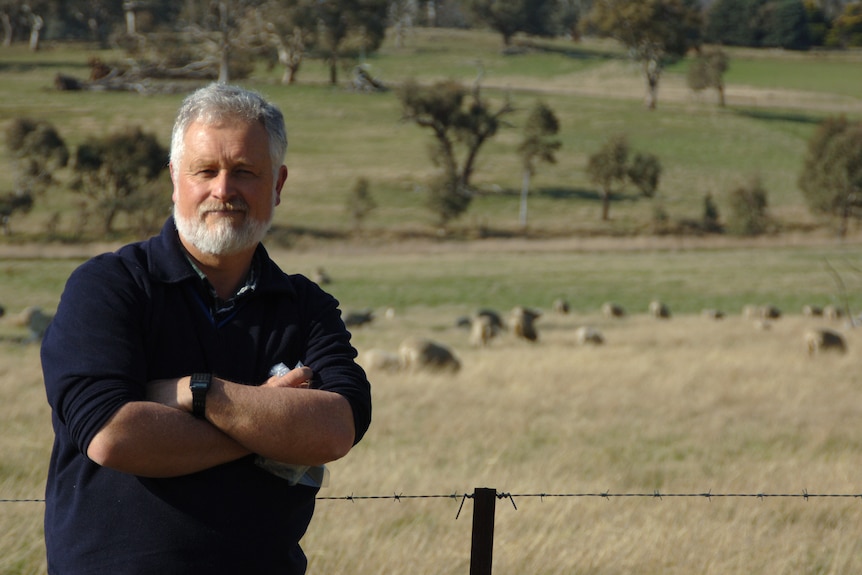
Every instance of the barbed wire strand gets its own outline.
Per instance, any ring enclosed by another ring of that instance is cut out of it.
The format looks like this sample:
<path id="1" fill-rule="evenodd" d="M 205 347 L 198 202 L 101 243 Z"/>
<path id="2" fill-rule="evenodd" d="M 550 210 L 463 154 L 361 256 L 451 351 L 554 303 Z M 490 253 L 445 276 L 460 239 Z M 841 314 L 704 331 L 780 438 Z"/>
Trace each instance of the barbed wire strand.
<path id="1" fill-rule="evenodd" d="M 550 493 L 546 492 L 534 493 L 519 493 L 497 492 L 496 499 L 509 499 L 514 509 L 518 510 L 514 498 L 537 498 L 541 500 L 555 498 L 598 498 L 609 500 L 616 498 L 649 498 L 662 500 L 666 498 L 700 498 L 710 500 L 714 498 L 754 498 L 762 500 L 773 498 L 797 498 L 805 500 L 816 498 L 831 498 L 862 499 L 862 493 L 811 493 L 806 489 L 801 492 L 794 493 L 742 492 L 714 493 L 710 490 L 705 492 L 679 493 L 664 493 L 659 490 L 648 492 L 617 493 L 608 491 L 598 492 Z M 445 494 L 410 494 L 396 493 L 389 495 L 367 495 L 317 496 L 317 501 L 347 501 L 351 502 L 364 501 L 389 500 L 396 502 L 404 500 L 431 499 L 443 499 L 460 500 L 458 512 L 459 516 L 466 500 L 475 498 L 473 493 L 456 493 Z M 17 503 L 45 503 L 45 498 L 2 498 L 0 504 Z"/>

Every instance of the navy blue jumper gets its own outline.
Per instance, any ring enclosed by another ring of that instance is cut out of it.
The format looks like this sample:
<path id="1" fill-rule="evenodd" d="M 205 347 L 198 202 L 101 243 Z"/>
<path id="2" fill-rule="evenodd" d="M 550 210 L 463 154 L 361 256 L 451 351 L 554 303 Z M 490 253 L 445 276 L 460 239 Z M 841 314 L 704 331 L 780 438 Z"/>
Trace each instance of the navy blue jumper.
<path id="1" fill-rule="evenodd" d="M 46 489 L 45 532 L 49 573 L 61 575 L 136 574 L 301 574 L 308 563 L 299 544 L 313 514 L 316 488 L 292 485 L 254 465 L 253 455 L 189 475 L 171 478 L 144 478 L 99 466 L 85 455 L 92 438 L 124 403 L 145 400 L 146 382 L 207 371 L 230 381 L 257 385 L 266 380 L 271 366 L 280 362 L 292 367 L 300 360 L 315 371 L 311 387 L 343 394 L 352 407 L 357 443 L 371 422 L 370 386 L 363 370 L 354 362 L 356 356 L 335 299 L 304 276 L 284 274 L 260 245 L 256 251 L 261 270 L 254 292 L 239 299 L 234 309 L 223 316 L 213 314 L 209 289 L 187 260 L 171 217 L 158 236 L 88 260 L 71 274 L 52 322 L 42 343 L 43 372 L 55 435 Z"/>

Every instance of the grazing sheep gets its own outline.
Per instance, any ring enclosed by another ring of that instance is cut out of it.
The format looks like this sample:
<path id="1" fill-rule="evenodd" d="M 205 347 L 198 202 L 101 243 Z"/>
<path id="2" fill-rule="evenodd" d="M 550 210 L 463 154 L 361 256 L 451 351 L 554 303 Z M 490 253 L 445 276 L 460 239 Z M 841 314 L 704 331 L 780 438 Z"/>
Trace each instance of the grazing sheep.
<path id="1" fill-rule="evenodd" d="M 843 313 L 841 309 L 836 306 L 832 305 L 828 305 L 823 308 L 823 314 L 824 318 L 831 320 L 837 320 L 843 318 Z"/>
<path id="2" fill-rule="evenodd" d="M 844 337 L 839 333 L 833 330 L 824 328 L 806 330 L 804 337 L 808 350 L 809 357 L 827 351 L 835 351 L 841 353 L 846 353 L 847 349 L 846 343 Z"/>
<path id="3" fill-rule="evenodd" d="M 320 285 L 326 285 L 331 283 L 331 278 L 328 274 L 323 267 L 317 267 L 314 274 L 312 279 L 316 283 Z"/>
<path id="4" fill-rule="evenodd" d="M 346 327 L 359 327 L 371 323 L 374 318 L 373 310 L 367 310 L 347 312 L 344 317 L 344 323 Z"/>
<path id="5" fill-rule="evenodd" d="M 569 303 L 565 299 L 559 298 L 553 301 L 553 310 L 557 313 L 564 315 L 569 313 L 570 309 Z"/>
<path id="6" fill-rule="evenodd" d="M 702 316 L 712 319 L 721 319 L 725 317 L 725 313 L 723 311 L 715 309 L 703 309 L 701 313 Z"/>
<path id="7" fill-rule="evenodd" d="M 510 324 L 512 332 L 515 336 L 533 342 L 538 341 L 538 334 L 535 325 L 535 321 L 541 316 L 541 312 L 520 306 L 516 306 L 510 313 Z"/>
<path id="8" fill-rule="evenodd" d="M 499 333 L 500 327 L 494 323 L 493 319 L 487 315 L 476 315 L 470 321 L 470 343 L 475 346 L 482 347 L 488 345 L 493 338 Z"/>
<path id="9" fill-rule="evenodd" d="M 401 366 L 399 354 L 381 349 L 374 348 L 365 351 L 360 354 L 358 361 L 366 370 L 373 371 L 385 371 L 394 372 L 399 370 Z"/>
<path id="10" fill-rule="evenodd" d="M 594 345 L 600 345 L 604 343 L 604 338 L 601 332 L 589 326 L 582 326 L 577 329 L 575 333 L 576 340 L 579 345 L 585 345 L 589 344 Z"/>
<path id="11" fill-rule="evenodd" d="M 671 313 L 667 305 L 657 300 L 652 300 L 649 305 L 649 312 L 653 317 L 662 319 L 666 319 L 671 317 Z"/>
<path id="12" fill-rule="evenodd" d="M 29 332 L 27 343 L 41 341 L 49 324 L 53 320 L 53 315 L 46 313 L 38 306 L 30 306 L 21 312 L 16 319 L 16 323 L 27 328 Z"/>
<path id="13" fill-rule="evenodd" d="M 783 313 L 776 307 L 771 305 L 756 306 L 750 305 L 746 305 L 743 309 L 743 316 L 749 319 L 762 320 L 779 319 Z"/>
<path id="14" fill-rule="evenodd" d="M 460 361 L 448 347 L 424 338 L 413 337 L 405 339 L 400 345 L 398 353 L 401 367 L 406 370 L 413 371 L 419 371 L 423 370 L 434 371 L 457 372 L 461 366 Z"/>
<path id="15" fill-rule="evenodd" d="M 802 309 L 803 315 L 807 317 L 819 317 L 823 315 L 823 310 L 821 307 L 812 305 L 805 305 Z"/>
<path id="16" fill-rule="evenodd" d="M 626 313 L 623 307 L 617 304 L 611 302 L 607 302 L 603 304 L 601 309 L 603 316 L 607 318 L 620 318 L 625 317 Z"/>

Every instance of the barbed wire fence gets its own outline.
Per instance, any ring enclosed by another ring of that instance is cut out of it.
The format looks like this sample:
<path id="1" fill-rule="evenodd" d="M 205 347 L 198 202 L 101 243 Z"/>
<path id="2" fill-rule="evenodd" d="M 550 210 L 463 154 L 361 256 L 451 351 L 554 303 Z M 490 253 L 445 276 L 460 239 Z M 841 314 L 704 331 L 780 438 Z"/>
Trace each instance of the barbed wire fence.
<path id="1" fill-rule="evenodd" d="M 557 498 L 576 498 L 627 499 L 650 498 L 659 500 L 681 498 L 693 498 L 711 500 L 715 498 L 739 498 L 764 500 L 785 498 L 809 500 L 816 499 L 862 499 L 862 493 L 820 493 L 810 492 L 806 489 L 796 493 L 744 492 L 720 492 L 714 493 L 710 490 L 702 492 L 663 492 L 656 490 L 649 492 L 606 492 L 532 493 L 521 493 L 499 492 L 494 488 L 476 488 L 470 493 L 430 494 L 355 495 L 331 496 L 317 496 L 317 501 L 359 502 L 364 501 L 390 501 L 398 503 L 402 501 L 424 499 L 445 499 L 461 501 L 454 519 L 459 519 L 466 501 L 473 500 L 473 513 L 470 564 L 470 575 L 491 575 L 492 571 L 496 500 L 508 500 L 517 511 L 516 499 L 537 498 L 541 500 Z M 45 498 L 0 498 L 0 504 L 45 503 Z"/>

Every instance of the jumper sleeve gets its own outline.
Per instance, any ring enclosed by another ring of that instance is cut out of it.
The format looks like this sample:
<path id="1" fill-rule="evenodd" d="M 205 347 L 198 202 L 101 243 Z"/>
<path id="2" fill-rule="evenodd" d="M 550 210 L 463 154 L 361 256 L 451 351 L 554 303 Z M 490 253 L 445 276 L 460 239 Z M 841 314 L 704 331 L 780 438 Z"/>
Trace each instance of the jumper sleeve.
<path id="1" fill-rule="evenodd" d="M 72 440 L 82 453 L 86 453 L 91 439 L 124 403 L 144 399 L 146 372 L 141 334 L 143 318 L 148 309 L 141 296 L 142 287 L 126 264 L 112 254 L 106 254 L 84 263 L 70 276 L 55 315 L 43 339 L 41 354 L 47 397 L 56 417 L 67 426 Z"/>

